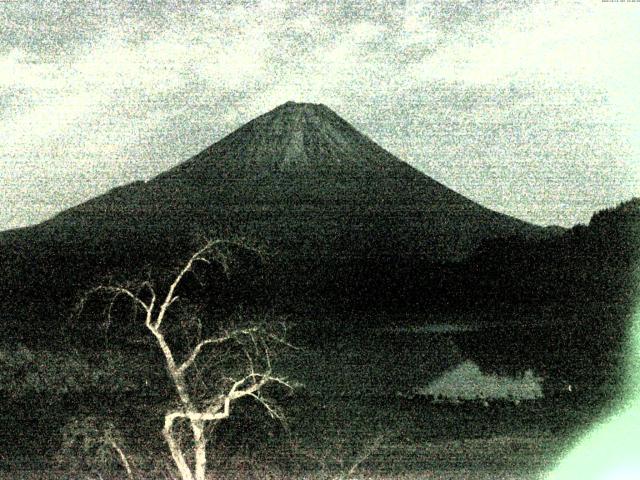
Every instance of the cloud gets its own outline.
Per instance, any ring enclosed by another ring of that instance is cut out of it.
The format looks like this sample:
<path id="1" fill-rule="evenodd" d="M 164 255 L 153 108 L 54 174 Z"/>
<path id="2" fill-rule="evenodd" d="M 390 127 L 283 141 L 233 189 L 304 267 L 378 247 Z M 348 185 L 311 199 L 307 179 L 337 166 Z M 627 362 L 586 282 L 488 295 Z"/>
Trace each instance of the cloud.
<path id="1" fill-rule="evenodd" d="M 93 7 L 87 2 L 50 2 L 41 10 L 35 2 L 6 2 L 0 5 L 0 22 L 7 26 L 0 34 L 0 182 L 12 206 L 0 215 L 0 226 L 5 228 L 36 222 L 115 185 L 156 174 L 185 159 L 252 118 L 288 100 L 324 102 L 382 144 L 431 175 L 487 205 L 540 223 L 585 221 L 592 210 L 620 199 L 634 186 L 622 172 L 631 166 L 618 160 L 639 150 L 633 134 L 638 125 L 634 88 L 630 88 L 637 64 L 633 62 L 633 16 L 611 9 L 515 2 L 450 1 L 346 2 L 334 5 L 312 1 L 136 2 L 112 1 Z M 570 33 L 565 26 L 566 17 L 577 21 Z M 599 68 L 595 55 L 606 59 L 606 68 Z"/>
<path id="2" fill-rule="evenodd" d="M 640 74 L 640 10 L 598 2 L 556 2 L 544 1 L 505 14 L 498 12 L 492 22 L 468 22 L 463 30 L 457 29 L 454 41 L 442 42 L 440 48 L 409 66 L 405 74 L 409 84 L 424 85 L 436 102 L 442 100 L 433 90 L 442 90 L 436 85 L 449 84 L 444 100 L 449 106 L 430 110 L 431 125 L 449 132 L 444 138 L 425 129 L 417 134 L 424 139 L 423 145 L 403 146 L 407 157 L 459 191 L 489 206 L 537 222 L 570 225 L 573 221 L 588 222 L 591 212 L 640 191 L 640 95 L 634 85 Z M 433 11 L 423 8 L 418 10 L 412 22 L 417 25 L 434 23 Z"/>
<path id="3" fill-rule="evenodd" d="M 467 29 L 459 38 L 425 61 L 419 68 L 424 76 L 450 80 L 488 83 L 502 80 L 515 81 L 520 80 L 557 81 L 601 84 L 612 80 L 616 82 L 637 70 L 638 62 L 632 55 L 638 48 L 636 42 L 640 37 L 637 27 L 640 11 L 623 6 L 617 9 L 605 4 L 596 5 L 592 2 L 557 2 L 543 1 L 507 16 L 500 16 L 489 28 L 485 25 Z"/>

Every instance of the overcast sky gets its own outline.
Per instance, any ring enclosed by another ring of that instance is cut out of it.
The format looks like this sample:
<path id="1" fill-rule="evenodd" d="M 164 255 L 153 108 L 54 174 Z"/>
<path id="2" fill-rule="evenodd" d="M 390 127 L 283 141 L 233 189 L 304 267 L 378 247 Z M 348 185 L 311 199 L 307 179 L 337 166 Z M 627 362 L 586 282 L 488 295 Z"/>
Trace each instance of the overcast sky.
<path id="1" fill-rule="evenodd" d="M 536 223 L 569 225 L 588 221 L 593 210 L 618 203 L 640 192 L 640 3 L 505 0 L 359 1 L 123 1 L 3 0 L 0 4 L 0 186 L 2 193 L 0 230 L 32 224 L 120 184 L 152 176 L 184 160 L 252 118 L 288 100 L 324 103 L 387 149 L 444 184 L 489 207 Z"/>

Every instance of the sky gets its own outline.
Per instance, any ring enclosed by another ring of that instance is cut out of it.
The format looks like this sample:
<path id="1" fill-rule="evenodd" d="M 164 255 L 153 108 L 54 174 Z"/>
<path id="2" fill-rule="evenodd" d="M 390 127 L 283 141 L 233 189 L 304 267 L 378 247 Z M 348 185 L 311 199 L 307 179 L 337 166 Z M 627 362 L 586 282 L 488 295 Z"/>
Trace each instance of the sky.
<path id="1" fill-rule="evenodd" d="M 243 1 L 3 0 L 0 4 L 0 230 L 35 224 L 116 186 L 136 180 L 145 180 L 183 161 L 246 122 L 288 100 L 323 103 L 388 150 L 430 176 L 483 205 L 538 224 L 570 225 L 588 222 L 592 212 L 640 194 L 640 32 L 640 2 L 518 0 L 342 1 Z"/>

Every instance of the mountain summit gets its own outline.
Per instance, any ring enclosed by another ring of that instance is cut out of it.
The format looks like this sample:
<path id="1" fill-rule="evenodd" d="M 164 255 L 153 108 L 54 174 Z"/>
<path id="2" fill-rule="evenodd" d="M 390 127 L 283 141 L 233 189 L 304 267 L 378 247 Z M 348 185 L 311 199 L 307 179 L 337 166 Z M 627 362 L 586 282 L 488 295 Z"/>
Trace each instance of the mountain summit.
<path id="1" fill-rule="evenodd" d="M 288 102 L 251 121 L 174 170 L 170 173 L 197 171 L 208 168 L 219 170 L 231 174 L 253 175 L 285 171 L 289 172 L 338 170 L 342 172 L 379 172 L 400 164 L 398 160 L 359 132 L 329 108 L 321 104 Z"/>

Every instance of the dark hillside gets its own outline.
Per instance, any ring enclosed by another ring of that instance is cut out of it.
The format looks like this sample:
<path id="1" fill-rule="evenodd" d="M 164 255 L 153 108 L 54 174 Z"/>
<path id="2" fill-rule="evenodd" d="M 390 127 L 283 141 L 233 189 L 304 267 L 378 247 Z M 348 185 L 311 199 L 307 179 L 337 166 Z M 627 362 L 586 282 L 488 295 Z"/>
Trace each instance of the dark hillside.
<path id="1" fill-rule="evenodd" d="M 638 296 L 640 281 L 640 199 L 636 198 L 595 214 L 588 225 L 579 225 L 559 236 L 534 242 L 519 240 L 486 242 L 471 258 L 461 264 L 451 282 L 458 285 L 449 291 L 467 291 L 471 309 L 486 310 L 492 309 L 501 312 L 499 328 L 467 338 L 466 351 L 488 370 L 508 369 L 521 371 L 530 366 L 586 388 L 607 388 L 609 398 L 614 398 L 613 391 L 623 378 L 626 347 L 630 336 L 632 308 Z"/>

